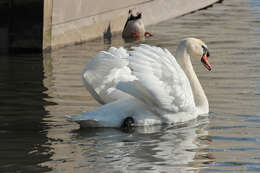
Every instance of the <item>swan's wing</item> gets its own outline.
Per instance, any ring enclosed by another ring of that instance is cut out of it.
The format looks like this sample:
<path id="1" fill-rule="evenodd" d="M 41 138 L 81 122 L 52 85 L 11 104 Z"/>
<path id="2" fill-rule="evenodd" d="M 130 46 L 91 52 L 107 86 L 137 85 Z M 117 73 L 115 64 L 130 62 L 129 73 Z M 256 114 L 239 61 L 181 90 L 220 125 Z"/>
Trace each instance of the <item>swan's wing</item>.
<path id="1" fill-rule="evenodd" d="M 120 82 L 117 86 L 120 90 L 124 91 L 137 98 L 143 102 L 147 105 L 154 111 L 158 113 L 167 112 L 191 112 L 195 111 L 195 105 L 192 90 L 188 79 L 173 55 L 166 49 L 162 49 L 158 47 L 154 47 L 146 45 L 141 45 L 138 47 L 133 47 L 133 51 L 130 51 L 129 63 L 129 67 L 132 71 L 132 75 L 136 76 L 137 80 L 125 82 Z"/>
<path id="2" fill-rule="evenodd" d="M 135 79 L 135 77 L 131 75 L 131 71 L 127 66 L 129 62 L 128 59 L 129 55 L 125 49 L 121 47 L 122 48 L 116 48 L 112 47 L 107 51 L 102 51 L 89 62 L 85 68 L 82 74 L 83 81 L 85 86 L 96 100 L 102 104 L 117 100 L 123 98 L 129 97 L 129 95 L 115 88 L 118 82 L 123 81 L 130 81 Z"/>

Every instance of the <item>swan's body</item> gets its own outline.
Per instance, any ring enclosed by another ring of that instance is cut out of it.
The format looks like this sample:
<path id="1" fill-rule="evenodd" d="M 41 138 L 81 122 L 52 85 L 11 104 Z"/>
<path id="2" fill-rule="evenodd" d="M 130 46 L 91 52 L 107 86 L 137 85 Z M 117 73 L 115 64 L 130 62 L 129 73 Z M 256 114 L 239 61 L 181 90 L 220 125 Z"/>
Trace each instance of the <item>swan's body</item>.
<path id="1" fill-rule="evenodd" d="M 189 38 L 182 41 L 177 49 L 176 59 L 167 49 L 145 45 L 141 45 L 138 47 L 132 47 L 133 51 L 128 51 L 123 48 L 110 48 L 108 52 L 102 51 L 95 57 L 89 63 L 84 70 L 83 75 L 84 84 L 95 99 L 104 105 L 97 109 L 90 111 L 78 116 L 70 117 L 69 120 L 77 122 L 83 127 L 120 127 L 125 118 L 129 117 L 133 118 L 136 126 L 170 123 L 177 123 L 193 119 L 202 114 L 207 114 L 209 110 L 207 98 L 193 69 L 191 62 L 190 57 L 196 58 L 199 57 L 206 67 L 210 70 L 210 65 L 207 60 L 208 53 L 206 45 L 199 39 Z"/>

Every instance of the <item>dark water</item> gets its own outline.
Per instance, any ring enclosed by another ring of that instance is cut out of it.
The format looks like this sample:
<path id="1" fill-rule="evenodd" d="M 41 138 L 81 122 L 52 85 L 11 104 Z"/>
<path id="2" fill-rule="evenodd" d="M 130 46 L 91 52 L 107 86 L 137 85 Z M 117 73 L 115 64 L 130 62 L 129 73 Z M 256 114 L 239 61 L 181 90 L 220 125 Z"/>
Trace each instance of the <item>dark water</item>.
<path id="1" fill-rule="evenodd" d="M 147 28 L 156 36 L 145 41 L 146 43 L 167 48 L 174 53 L 178 42 L 185 37 L 198 37 L 205 41 L 210 48 L 211 56 L 210 60 L 214 70 L 208 73 L 198 62 L 194 65 L 209 100 L 210 106 L 210 117 L 192 121 L 179 126 L 159 126 L 136 129 L 134 133 L 125 133 L 116 129 L 95 129 L 79 130 L 79 125 L 66 122 L 65 115 L 76 115 L 100 106 L 83 87 L 80 74 L 86 64 L 98 51 L 106 49 L 112 45 L 128 47 L 139 43 L 124 43 L 119 36 L 114 37 L 110 44 L 102 41 L 95 41 L 80 45 L 64 48 L 42 56 L 38 55 L 0 56 L 0 65 L 0 172 L 60 172 L 64 173 L 79 172 L 196 172 L 260 172 L 260 13 L 260 0 L 226 0 L 221 4 L 217 4 L 210 8 L 164 22 Z"/>

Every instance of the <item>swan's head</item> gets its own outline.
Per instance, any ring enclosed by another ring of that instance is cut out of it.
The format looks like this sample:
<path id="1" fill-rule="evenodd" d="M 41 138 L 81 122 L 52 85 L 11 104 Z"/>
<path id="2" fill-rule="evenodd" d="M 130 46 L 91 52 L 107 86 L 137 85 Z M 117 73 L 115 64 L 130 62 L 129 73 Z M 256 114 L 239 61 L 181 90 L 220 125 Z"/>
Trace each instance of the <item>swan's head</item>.
<path id="1" fill-rule="evenodd" d="M 208 59 L 210 55 L 207 45 L 202 41 L 200 39 L 192 38 L 188 38 L 184 40 L 183 39 L 186 49 L 187 47 L 187 51 L 191 58 L 192 58 L 200 60 L 203 65 L 210 71 L 211 71 L 211 66 L 208 60 Z"/>

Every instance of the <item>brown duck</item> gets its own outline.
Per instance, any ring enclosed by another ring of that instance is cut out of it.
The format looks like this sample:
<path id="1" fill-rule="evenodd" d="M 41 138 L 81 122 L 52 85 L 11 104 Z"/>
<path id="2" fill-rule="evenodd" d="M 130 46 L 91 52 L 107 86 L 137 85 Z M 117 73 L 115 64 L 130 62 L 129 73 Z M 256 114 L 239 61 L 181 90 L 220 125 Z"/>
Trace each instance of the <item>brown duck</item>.
<path id="1" fill-rule="evenodd" d="M 144 37 L 149 37 L 153 35 L 149 32 L 146 32 L 145 29 L 144 24 L 142 18 L 142 13 L 140 13 L 138 12 L 135 16 L 132 12 L 132 10 L 129 10 L 129 15 L 124 27 L 122 34 L 122 37 L 125 39 L 136 39 Z"/>

